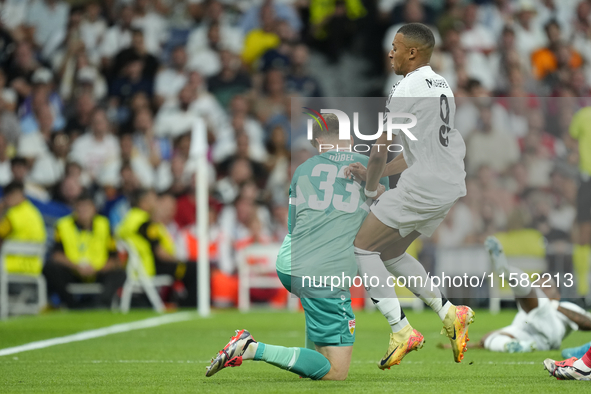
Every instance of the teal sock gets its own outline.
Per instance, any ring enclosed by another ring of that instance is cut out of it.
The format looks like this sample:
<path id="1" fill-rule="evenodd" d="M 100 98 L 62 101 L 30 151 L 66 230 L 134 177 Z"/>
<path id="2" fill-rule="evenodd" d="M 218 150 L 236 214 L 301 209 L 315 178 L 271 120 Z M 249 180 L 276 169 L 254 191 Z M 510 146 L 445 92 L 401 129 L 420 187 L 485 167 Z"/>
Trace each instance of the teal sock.
<path id="1" fill-rule="evenodd" d="M 255 361 L 264 361 L 280 368 L 297 374 L 305 378 L 310 378 L 314 380 L 318 380 L 325 376 L 330 371 L 331 365 L 327 358 L 316 351 L 304 348 L 289 348 L 278 346 L 264 344 L 259 342 L 257 350 L 254 357 Z"/>

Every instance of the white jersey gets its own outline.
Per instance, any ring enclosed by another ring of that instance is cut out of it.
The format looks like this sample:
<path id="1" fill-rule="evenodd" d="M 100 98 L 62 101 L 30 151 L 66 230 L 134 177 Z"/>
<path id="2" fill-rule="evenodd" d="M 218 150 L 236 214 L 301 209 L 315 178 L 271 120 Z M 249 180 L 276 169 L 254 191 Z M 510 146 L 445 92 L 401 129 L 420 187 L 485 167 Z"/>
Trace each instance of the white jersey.
<path id="1" fill-rule="evenodd" d="M 569 302 L 561 302 L 549 300 L 545 295 L 538 295 L 538 307 L 527 313 L 518 306 L 518 311 L 511 325 L 498 330 L 495 334 L 499 335 L 508 334 L 520 341 L 527 342 L 535 342 L 537 350 L 544 350 L 559 349 L 563 340 L 573 331 L 578 331 L 578 325 L 569 319 L 563 314 L 557 310 L 558 306 L 568 309 L 581 314 L 588 314 L 585 310 L 574 304 Z"/>
<path id="2" fill-rule="evenodd" d="M 444 78 L 434 72 L 430 66 L 423 66 L 409 73 L 392 88 L 386 104 L 386 112 L 398 113 L 402 112 L 415 114 L 418 124 L 409 130 L 417 139 L 416 141 L 410 139 L 406 134 L 396 130 L 392 132 L 401 136 L 404 157 L 408 167 L 402 174 L 397 186 L 402 189 L 418 202 L 429 204 L 450 203 L 466 194 L 464 160 L 466 148 L 460 133 L 455 127 L 455 102 L 453 92 Z M 407 119 L 397 123 L 409 123 Z"/>

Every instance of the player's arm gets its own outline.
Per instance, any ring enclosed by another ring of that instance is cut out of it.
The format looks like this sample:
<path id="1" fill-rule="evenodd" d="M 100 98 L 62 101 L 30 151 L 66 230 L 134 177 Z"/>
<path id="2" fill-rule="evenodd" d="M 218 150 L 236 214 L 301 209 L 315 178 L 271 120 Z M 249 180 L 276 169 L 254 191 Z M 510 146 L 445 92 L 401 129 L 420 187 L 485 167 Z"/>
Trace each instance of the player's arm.
<path id="1" fill-rule="evenodd" d="M 387 163 L 382 174 L 382 177 L 387 177 L 398 174 L 404 171 L 408 167 L 402 153 L 394 158 L 394 159 Z M 361 163 L 357 162 L 349 165 L 345 170 L 345 176 L 347 177 L 351 174 L 363 181 L 367 180 L 366 179 L 367 168 Z"/>
<path id="2" fill-rule="evenodd" d="M 365 190 L 371 194 L 366 196 L 374 198 L 377 194 L 378 184 L 386 166 L 388 152 L 385 147 L 387 143 L 387 133 L 383 133 L 378 139 L 372 148 L 369 159 L 367 168 L 366 183 Z"/>
<path id="3" fill-rule="evenodd" d="M 578 325 L 580 331 L 591 331 L 591 318 L 584 314 L 577 312 L 573 311 L 569 309 L 558 306 L 557 310 L 564 315 L 570 320 L 574 322 L 574 323 Z"/>

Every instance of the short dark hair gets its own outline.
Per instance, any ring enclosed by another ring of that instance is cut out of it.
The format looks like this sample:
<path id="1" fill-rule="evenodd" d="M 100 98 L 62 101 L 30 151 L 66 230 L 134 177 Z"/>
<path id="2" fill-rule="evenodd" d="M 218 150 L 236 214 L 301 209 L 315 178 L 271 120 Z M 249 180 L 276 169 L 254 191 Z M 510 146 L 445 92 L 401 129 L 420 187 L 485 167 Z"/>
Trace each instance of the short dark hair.
<path id="1" fill-rule="evenodd" d="M 85 190 L 76 198 L 76 202 L 79 203 L 85 201 L 91 201 L 94 205 L 94 197 L 92 193 L 89 192 L 91 191 Z"/>
<path id="2" fill-rule="evenodd" d="M 3 193 L 4 191 L 4 196 L 8 195 L 16 191 L 19 191 L 24 193 L 24 186 L 23 182 L 19 181 L 13 181 L 4 187 Z"/>
<path id="3" fill-rule="evenodd" d="M 326 121 L 326 126 L 322 120 L 323 119 L 318 119 L 318 122 L 314 122 L 312 129 L 313 138 L 311 142 L 314 147 L 318 147 L 316 140 L 316 138 L 327 138 L 331 139 L 339 136 L 339 123 L 338 118 L 334 113 L 322 114 L 322 117 Z"/>
<path id="4" fill-rule="evenodd" d="M 14 157 L 10 160 L 11 167 L 17 165 L 22 165 L 26 166 L 27 165 L 27 161 L 26 158 L 18 156 Z"/>
<path id="5" fill-rule="evenodd" d="M 429 27 L 421 23 L 408 23 L 401 27 L 397 32 L 404 35 L 404 37 L 409 39 L 414 40 L 431 48 L 435 47 L 435 39 L 433 33 Z"/>
<path id="6" fill-rule="evenodd" d="M 561 27 L 559 22 L 554 18 L 549 19 L 544 25 L 544 29 L 547 33 L 551 26 L 554 26 L 561 30 Z"/>
<path id="7" fill-rule="evenodd" d="M 139 207 L 139 205 L 146 195 L 153 192 L 153 190 L 151 189 L 140 188 L 135 190 L 131 193 L 130 200 L 130 205 L 133 207 Z"/>

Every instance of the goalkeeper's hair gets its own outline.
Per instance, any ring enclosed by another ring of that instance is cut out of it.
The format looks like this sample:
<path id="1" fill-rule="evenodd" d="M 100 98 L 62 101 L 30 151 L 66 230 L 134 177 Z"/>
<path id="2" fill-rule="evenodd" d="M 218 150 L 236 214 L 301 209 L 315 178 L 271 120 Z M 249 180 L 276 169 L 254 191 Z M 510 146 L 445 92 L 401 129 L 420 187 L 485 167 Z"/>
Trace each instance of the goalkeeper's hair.
<path id="1" fill-rule="evenodd" d="M 429 27 L 421 23 L 407 23 L 396 32 L 402 34 L 405 38 L 410 39 L 419 43 L 426 46 L 431 49 L 435 47 L 435 39 L 433 34 Z"/>
<path id="2" fill-rule="evenodd" d="M 314 147 L 318 149 L 318 143 L 315 138 L 319 138 L 331 140 L 338 139 L 339 135 L 339 124 L 338 117 L 332 113 L 327 114 L 323 114 L 322 116 L 326 122 L 326 126 L 322 120 L 323 119 L 318 119 L 318 122 L 314 122 L 312 129 L 313 138 L 311 142 Z"/>

